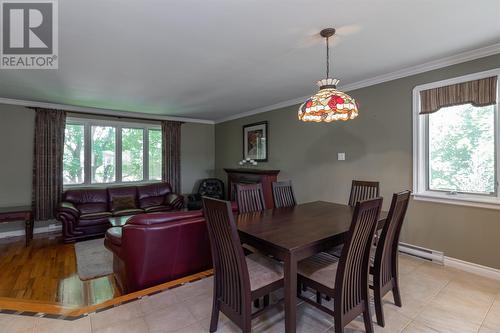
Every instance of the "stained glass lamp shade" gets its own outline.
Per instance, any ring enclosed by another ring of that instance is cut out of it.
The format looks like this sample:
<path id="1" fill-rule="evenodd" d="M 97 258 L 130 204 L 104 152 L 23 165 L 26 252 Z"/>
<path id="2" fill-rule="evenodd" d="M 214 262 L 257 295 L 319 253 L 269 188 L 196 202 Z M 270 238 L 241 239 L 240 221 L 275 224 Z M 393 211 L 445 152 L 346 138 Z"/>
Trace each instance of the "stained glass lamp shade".
<path id="1" fill-rule="evenodd" d="M 337 89 L 338 79 L 329 78 L 329 53 L 328 38 L 334 35 L 335 30 L 330 28 L 321 31 L 321 36 L 325 37 L 327 41 L 327 78 L 318 81 L 319 91 L 314 95 L 307 99 L 300 107 L 298 111 L 298 118 L 303 121 L 322 122 L 331 122 L 341 120 L 345 121 L 358 117 L 358 108 L 355 100 L 347 94 Z"/>

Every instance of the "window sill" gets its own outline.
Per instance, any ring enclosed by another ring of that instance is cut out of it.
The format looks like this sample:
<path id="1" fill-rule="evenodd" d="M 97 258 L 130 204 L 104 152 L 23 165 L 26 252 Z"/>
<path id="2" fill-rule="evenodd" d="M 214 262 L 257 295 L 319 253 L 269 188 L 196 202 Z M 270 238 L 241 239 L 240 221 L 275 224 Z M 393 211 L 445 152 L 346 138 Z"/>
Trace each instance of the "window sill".
<path id="1" fill-rule="evenodd" d="M 95 189 L 99 189 L 111 187 L 115 186 L 119 187 L 120 186 L 135 186 L 146 185 L 155 183 L 162 182 L 161 180 L 151 180 L 147 181 L 127 182 L 116 182 L 108 183 L 86 184 L 79 184 L 63 185 L 63 190 L 74 189 L 86 189 L 86 188 L 90 189 L 94 188 Z"/>
<path id="2" fill-rule="evenodd" d="M 446 194 L 424 192 L 422 193 L 416 193 L 412 194 L 414 200 L 430 202 L 441 203 L 453 205 L 465 206 L 472 207 L 489 209 L 500 210 L 500 200 L 496 197 L 474 198 L 461 196 L 459 195 L 452 197 Z"/>

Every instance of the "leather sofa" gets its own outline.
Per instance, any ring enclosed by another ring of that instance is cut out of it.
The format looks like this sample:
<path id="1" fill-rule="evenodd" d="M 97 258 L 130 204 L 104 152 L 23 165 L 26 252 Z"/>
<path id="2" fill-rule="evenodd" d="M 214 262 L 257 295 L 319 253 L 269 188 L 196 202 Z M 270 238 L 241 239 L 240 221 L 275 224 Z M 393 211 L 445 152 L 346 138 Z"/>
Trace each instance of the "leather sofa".
<path id="1" fill-rule="evenodd" d="M 113 254 L 113 270 L 118 285 L 123 293 L 128 293 L 146 288 L 206 270 L 212 267 L 210 244 L 206 224 L 202 210 L 165 213 L 145 214 L 137 215 L 128 220 L 123 227 L 114 227 L 107 230 L 105 237 L 104 244 Z"/>
<path id="2" fill-rule="evenodd" d="M 113 187 L 98 189 L 77 189 L 65 191 L 57 212 L 57 218 L 62 224 L 64 242 L 73 242 L 82 239 L 103 235 L 110 226 L 109 218 L 115 216 L 135 215 L 145 213 L 175 211 L 181 209 L 184 205 L 184 199 L 182 195 L 172 193 L 171 186 L 167 183 L 154 183 L 145 185 Z"/>

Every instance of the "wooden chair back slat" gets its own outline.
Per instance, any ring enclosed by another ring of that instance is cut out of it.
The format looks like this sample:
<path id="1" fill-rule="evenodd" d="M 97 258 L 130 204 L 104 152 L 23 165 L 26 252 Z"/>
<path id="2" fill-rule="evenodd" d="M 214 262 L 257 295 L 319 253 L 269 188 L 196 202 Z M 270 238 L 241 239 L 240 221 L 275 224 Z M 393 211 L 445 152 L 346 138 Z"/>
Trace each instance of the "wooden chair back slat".
<path id="1" fill-rule="evenodd" d="M 296 205 L 296 201 L 291 181 L 280 181 L 278 182 L 273 182 L 272 185 L 274 204 L 276 208 L 291 207 Z"/>
<path id="2" fill-rule="evenodd" d="M 379 197 L 379 182 L 369 181 L 363 181 L 353 180 L 352 183 L 351 190 L 349 198 L 349 203 L 348 201 L 349 206 L 354 207 L 357 202 L 374 198 Z"/>
<path id="3" fill-rule="evenodd" d="M 203 206 L 211 245 L 214 267 L 214 273 L 215 299 L 225 305 L 225 309 L 232 312 L 232 317 L 239 317 L 243 318 L 247 309 L 244 307 L 251 302 L 249 276 L 245 258 L 232 212 L 230 202 L 204 197 L 203 198 Z"/>
<path id="4" fill-rule="evenodd" d="M 236 184 L 236 191 L 237 201 L 239 213 L 244 213 L 251 212 L 262 211 L 266 209 L 263 192 L 262 183 L 256 183 L 254 184 Z"/>
<path id="5" fill-rule="evenodd" d="M 368 276 L 369 270 L 370 250 L 377 224 L 382 204 L 382 197 L 364 201 L 356 203 L 351 225 L 346 237 L 343 248 L 338 267 L 335 284 L 336 295 L 334 301 L 335 302 L 334 309 L 342 312 L 337 314 L 348 322 L 365 311 L 368 306 Z"/>

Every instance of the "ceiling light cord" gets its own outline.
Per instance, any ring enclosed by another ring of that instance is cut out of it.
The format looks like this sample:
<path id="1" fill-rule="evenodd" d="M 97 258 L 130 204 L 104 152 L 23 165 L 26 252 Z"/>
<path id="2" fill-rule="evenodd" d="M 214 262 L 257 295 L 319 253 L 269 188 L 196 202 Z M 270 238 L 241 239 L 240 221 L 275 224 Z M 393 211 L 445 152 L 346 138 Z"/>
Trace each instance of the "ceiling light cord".
<path id="1" fill-rule="evenodd" d="M 326 78 L 329 78 L 329 70 L 330 66 L 329 59 L 329 37 L 326 37 Z"/>

